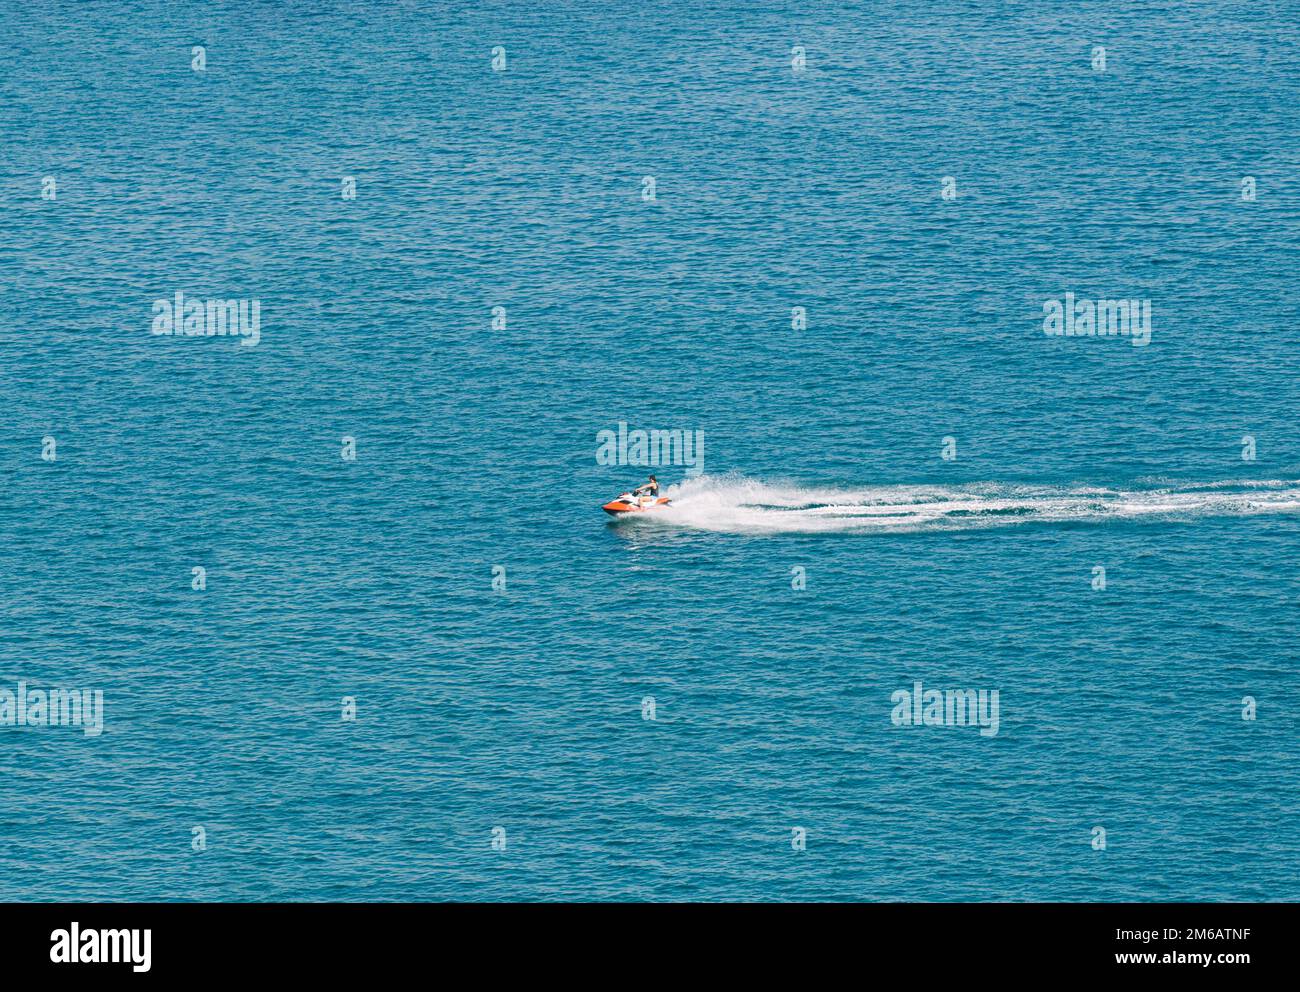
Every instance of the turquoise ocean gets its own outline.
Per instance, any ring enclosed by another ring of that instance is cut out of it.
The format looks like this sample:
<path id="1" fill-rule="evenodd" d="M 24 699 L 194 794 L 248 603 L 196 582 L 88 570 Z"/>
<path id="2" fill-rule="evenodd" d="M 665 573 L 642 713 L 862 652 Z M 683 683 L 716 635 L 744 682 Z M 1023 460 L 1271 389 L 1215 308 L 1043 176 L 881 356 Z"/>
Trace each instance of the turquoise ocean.
<path id="1" fill-rule="evenodd" d="M 0 900 L 1093 900 L 1300 900 L 1300 651 L 1299 129 L 1300 9 L 1293 3 L 655 3 L 6 3 L 0 20 Z M 1045 334 L 1044 306 L 1064 299 L 1150 301 L 1150 339 Z M 155 335 L 156 301 L 257 300 L 260 337 Z M 998 727 L 899 725 L 896 699 L 922 688 L 998 692 Z M 3 719 L 21 688 L 102 691 L 102 731 Z M 600 437 L 620 426 L 696 439 L 697 463 L 604 463 Z M 617 522 L 600 507 L 654 471 L 674 503 L 664 512 Z"/>

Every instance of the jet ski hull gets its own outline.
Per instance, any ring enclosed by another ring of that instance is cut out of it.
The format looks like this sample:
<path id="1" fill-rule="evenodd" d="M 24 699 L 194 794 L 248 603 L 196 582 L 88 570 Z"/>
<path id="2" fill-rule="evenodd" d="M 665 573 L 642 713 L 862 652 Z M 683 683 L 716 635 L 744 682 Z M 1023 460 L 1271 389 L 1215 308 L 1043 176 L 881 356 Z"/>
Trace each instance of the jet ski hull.
<path id="1" fill-rule="evenodd" d="M 641 504 L 633 498 L 625 494 L 604 505 L 602 509 L 607 513 L 616 517 L 652 512 L 668 505 L 671 501 L 666 497 L 660 497 L 652 503 Z"/>

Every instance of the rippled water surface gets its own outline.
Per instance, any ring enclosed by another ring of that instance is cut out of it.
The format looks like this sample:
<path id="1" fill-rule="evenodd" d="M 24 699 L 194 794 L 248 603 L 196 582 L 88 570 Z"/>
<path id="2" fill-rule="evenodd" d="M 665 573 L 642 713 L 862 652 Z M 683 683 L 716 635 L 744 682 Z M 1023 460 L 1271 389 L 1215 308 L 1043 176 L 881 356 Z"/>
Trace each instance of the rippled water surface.
<path id="1" fill-rule="evenodd" d="M 705 5 L 381 4 L 329 13 L 304 4 L 13 5 L 0 14 L 0 527 L 0 689 L 82 687 L 104 692 L 104 730 L 0 726 L 0 899 L 204 900 L 1243 900 L 1300 898 L 1297 631 L 1300 608 L 1300 393 L 1297 376 L 1300 21 L 1292 4 Z M 675 502 L 662 514 L 615 522 L 599 508 L 648 469 L 597 463 L 598 432 L 631 428 L 704 432 L 703 474 L 655 468 Z M 154 302 L 175 295 L 260 300 L 260 342 L 151 335 Z M 1044 335 L 1043 304 L 1065 295 L 1152 301 L 1152 341 Z M 894 725 L 895 692 L 924 687 L 999 691 L 999 729 Z"/>

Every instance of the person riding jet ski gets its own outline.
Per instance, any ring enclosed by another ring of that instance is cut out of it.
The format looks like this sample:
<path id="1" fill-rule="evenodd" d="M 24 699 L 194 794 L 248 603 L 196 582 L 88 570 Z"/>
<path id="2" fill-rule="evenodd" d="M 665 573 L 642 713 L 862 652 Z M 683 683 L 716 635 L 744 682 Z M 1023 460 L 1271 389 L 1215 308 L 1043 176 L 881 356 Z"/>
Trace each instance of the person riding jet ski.
<path id="1" fill-rule="evenodd" d="M 629 513 L 638 514 L 644 512 L 659 510 L 668 505 L 670 501 L 667 497 L 659 497 L 660 487 L 655 476 L 651 475 L 648 482 L 629 492 L 625 492 L 601 508 L 614 517 Z"/>
<path id="2" fill-rule="evenodd" d="M 633 490 L 633 495 L 637 497 L 649 496 L 653 499 L 657 499 L 659 494 L 659 485 L 654 475 L 650 475 L 647 483 Z"/>

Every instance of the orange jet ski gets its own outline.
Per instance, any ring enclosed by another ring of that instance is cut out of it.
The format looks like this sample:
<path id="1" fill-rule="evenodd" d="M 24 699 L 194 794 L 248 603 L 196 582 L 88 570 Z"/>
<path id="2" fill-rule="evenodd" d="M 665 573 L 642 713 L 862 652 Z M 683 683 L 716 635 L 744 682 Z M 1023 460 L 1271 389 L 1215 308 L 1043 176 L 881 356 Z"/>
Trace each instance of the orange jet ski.
<path id="1" fill-rule="evenodd" d="M 670 504 L 669 497 L 637 496 L 630 492 L 622 494 L 602 507 L 604 511 L 615 517 L 631 514 L 636 514 L 650 512 L 660 509 Z"/>

